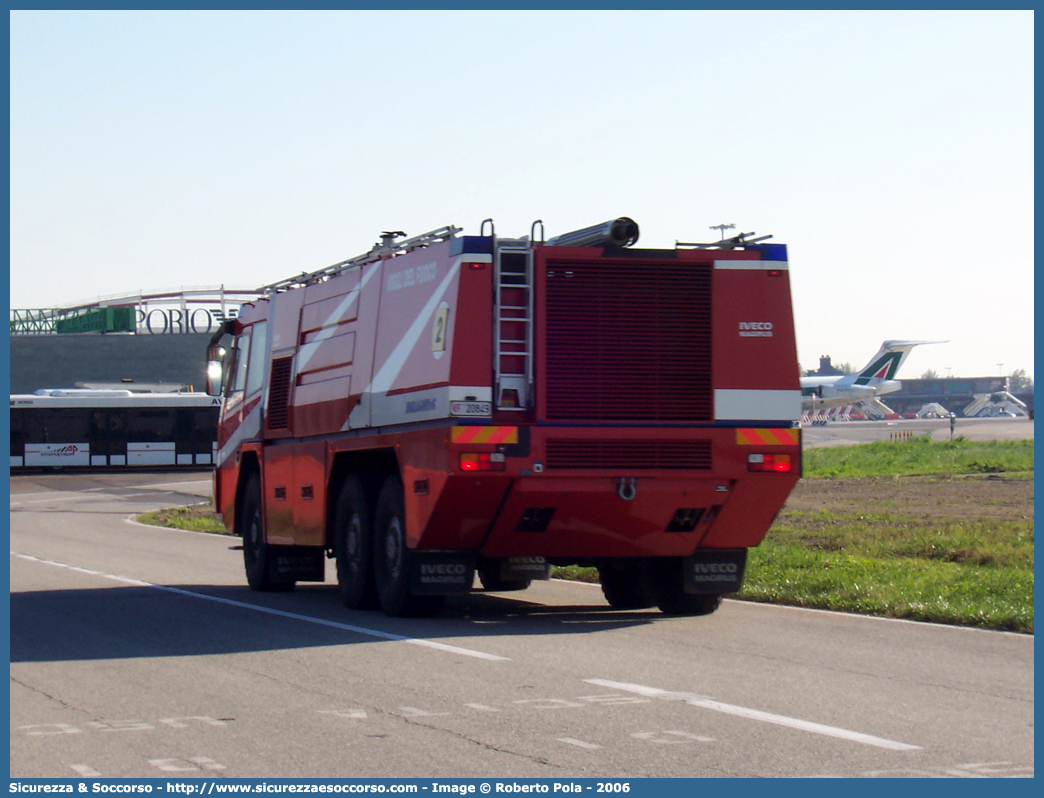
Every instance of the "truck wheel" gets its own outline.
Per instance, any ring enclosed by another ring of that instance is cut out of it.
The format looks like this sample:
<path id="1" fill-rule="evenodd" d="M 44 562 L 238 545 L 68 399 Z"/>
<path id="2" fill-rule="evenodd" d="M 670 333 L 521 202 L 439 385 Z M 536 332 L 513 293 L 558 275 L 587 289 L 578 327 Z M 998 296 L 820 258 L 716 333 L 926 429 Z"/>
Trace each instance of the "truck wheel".
<path id="1" fill-rule="evenodd" d="M 627 610 L 646 609 L 658 605 L 658 582 L 654 577 L 654 569 L 646 561 L 639 561 L 622 566 L 608 566 L 599 568 L 599 575 L 604 597 L 612 608 Z"/>
<path id="2" fill-rule="evenodd" d="M 248 584 L 252 590 L 268 592 L 284 592 L 294 589 L 295 581 L 281 582 L 274 582 L 271 578 L 269 566 L 270 550 L 264 540 L 260 479 L 255 473 L 250 479 L 245 490 L 240 521 L 241 535 L 243 539 L 244 563 Z"/>
<path id="3" fill-rule="evenodd" d="M 350 609 L 371 609 L 377 607 L 377 595 L 373 579 L 373 568 L 371 547 L 373 530 L 364 490 L 358 478 L 353 476 L 347 479 L 342 486 L 338 497 L 334 519 L 334 547 L 339 594 L 343 603 Z"/>
<path id="4" fill-rule="evenodd" d="M 411 552 L 407 547 L 406 540 L 403 488 L 399 476 L 393 475 L 386 479 L 380 493 L 375 517 L 373 562 L 376 590 L 381 608 L 388 615 L 394 617 L 413 617 L 435 615 L 445 602 L 445 596 L 419 596 L 411 594 L 409 583 Z"/>
<path id="5" fill-rule="evenodd" d="M 685 593 L 680 590 L 666 590 L 659 600 L 659 607 L 663 613 L 671 615 L 703 616 L 711 614 L 717 610 L 720 605 L 722 597 L 720 594 L 691 594 Z"/>
<path id="6" fill-rule="evenodd" d="M 662 562 L 660 576 L 661 590 L 658 602 L 658 606 L 663 613 L 671 615 L 701 616 L 711 614 L 719 608 L 722 598 L 721 594 L 693 594 L 684 592 L 684 577 L 681 559 L 670 559 Z"/>
<path id="7" fill-rule="evenodd" d="M 485 590 L 493 592 L 503 592 L 525 590 L 530 586 L 532 579 L 505 579 L 500 576 L 500 560 L 486 560 L 479 563 L 477 569 L 480 581 Z"/>

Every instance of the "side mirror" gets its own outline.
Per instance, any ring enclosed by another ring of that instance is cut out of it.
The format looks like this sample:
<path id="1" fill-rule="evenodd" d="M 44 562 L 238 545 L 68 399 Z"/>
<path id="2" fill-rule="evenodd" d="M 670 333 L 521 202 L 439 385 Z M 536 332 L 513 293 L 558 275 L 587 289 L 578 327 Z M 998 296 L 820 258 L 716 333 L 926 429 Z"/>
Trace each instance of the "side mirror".
<path id="1" fill-rule="evenodd" d="M 224 346 L 218 345 L 214 345 L 208 348 L 207 356 L 206 383 L 206 391 L 208 395 L 220 397 L 222 390 L 224 367 L 224 359 L 227 352 Z"/>

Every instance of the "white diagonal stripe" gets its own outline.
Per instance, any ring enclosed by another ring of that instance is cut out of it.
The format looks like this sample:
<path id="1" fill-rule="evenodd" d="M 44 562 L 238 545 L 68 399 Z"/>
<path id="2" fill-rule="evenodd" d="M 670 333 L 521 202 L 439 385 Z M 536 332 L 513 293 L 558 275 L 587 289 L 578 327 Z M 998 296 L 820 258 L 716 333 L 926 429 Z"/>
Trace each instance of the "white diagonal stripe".
<path id="1" fill-rule="evenodd" d="M 372 277 L 380 271 L 381 262 L 377 262 L 362 275 L 359 285 L 347 293 L 334 310 L 330 313 L 319 331 L 309 343 L 318 343 L 331 337 L 336 331 L 335 321 L 341 318 L 350 306 L 352 302 L 356 300 Z M 312 347 L 306 356 L 298 352 L 299 361 L 295 365 L 295 373 L 302 372 L 319 347 Z"/>
<path id="2" fill-rule="evenodd" d="M 679 700 L 691 705 L 732 715 L 774 724 L 893 750 L 921 750 L 921 747 L 827 725 L 725 703 L 694 694 L 675 692 L 634 684 L 598 679 L 588 679 L 584 682 L 667 700 Z"/>
<path id="3" fill-rule="evenodd" d="M 375 375 L 363 393 L 384 393 L 391 387 L 423 332 L 427 329 L 431 321 L 431 317 L 453 278 L 458 272 L 463 258 L 458 258 L 451 267 L 424 307 L 418 314 L 402 338 Z"/>

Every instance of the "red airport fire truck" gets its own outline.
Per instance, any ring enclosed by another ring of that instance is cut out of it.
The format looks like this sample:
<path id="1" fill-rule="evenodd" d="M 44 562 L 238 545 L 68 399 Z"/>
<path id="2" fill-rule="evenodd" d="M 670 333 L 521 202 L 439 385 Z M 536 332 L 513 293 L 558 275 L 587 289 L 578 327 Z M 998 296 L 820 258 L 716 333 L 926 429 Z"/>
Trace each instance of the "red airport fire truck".
<path id="1" fill-rule="evenodd" d="M 348 608 L 381 608 L 391 616 L 434 614 L 448 594 L 471 591 L 476 573 L 486 591 L 523 589 L 561 563 L 597 567 L 605 597 L 613 608 L 658 608 L 672 614 L 707 614 L 741 587 L 748 548 L 758 545 L 800 476 L 800 391 L 786 247 L 749 233 L 709 244 L 678 243 L 671 249 L 635 249 L 639 226 L 625 217 L 546 240 L 539 220 L 524 239 L 498 237 L 491 219 L 473 237 L 450 225 L 410 239 L 392 231 L 364 255 L 267 286 L 264 298 L 246 305 L 210 345 L 207 390 L 223 396 L 213 494 L 229 530 L 242 537 L 247 582 L 254 590 L 287 591 L 298 581 L 324 581 L 325 560 L 334 559 L 340 596 Z"/>

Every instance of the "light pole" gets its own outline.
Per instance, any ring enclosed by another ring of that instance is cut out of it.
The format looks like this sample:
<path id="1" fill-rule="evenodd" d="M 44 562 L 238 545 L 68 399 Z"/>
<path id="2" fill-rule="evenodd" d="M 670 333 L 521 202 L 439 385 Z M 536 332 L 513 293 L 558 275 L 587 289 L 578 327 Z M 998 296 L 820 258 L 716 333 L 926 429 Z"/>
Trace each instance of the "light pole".
<path id="1" fill-rule="evenodd" d="M 999 376 L 1003 376 L 1003 363 L 998 363 Z"/>

